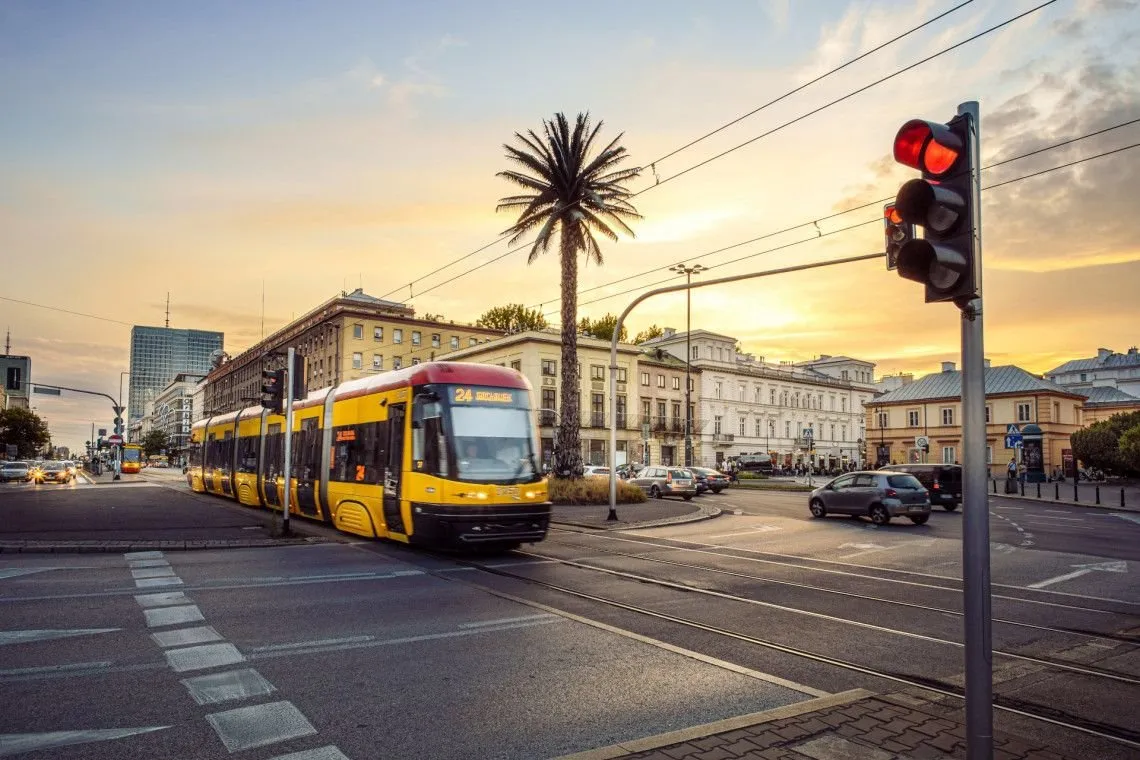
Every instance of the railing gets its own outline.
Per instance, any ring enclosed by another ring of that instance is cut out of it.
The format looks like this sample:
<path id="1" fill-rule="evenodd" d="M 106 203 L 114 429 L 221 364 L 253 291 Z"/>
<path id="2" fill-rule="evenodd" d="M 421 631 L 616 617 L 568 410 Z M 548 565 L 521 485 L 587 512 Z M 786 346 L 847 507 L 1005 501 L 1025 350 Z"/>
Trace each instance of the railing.
<path id="1" fill-rule="evenodd" d="M 539 424 L 545 426 L 552 426 L 556 425 L 556 413 L 551 411 L 541 411 L 539 419 Z"/>
<path id="2" fill-rule="evenodd" d="M 604 413 L 598 412 L 591 412 L 589 416 L 589 426 L 594 427 L 606 427 L 605 418 Z"/>
<path id="3" fill-rule="evenodd" d="M 728 443 L 734 441 L 734 434 L 728 433 L 714 433 L 712 437 L 714 443 Z"/>

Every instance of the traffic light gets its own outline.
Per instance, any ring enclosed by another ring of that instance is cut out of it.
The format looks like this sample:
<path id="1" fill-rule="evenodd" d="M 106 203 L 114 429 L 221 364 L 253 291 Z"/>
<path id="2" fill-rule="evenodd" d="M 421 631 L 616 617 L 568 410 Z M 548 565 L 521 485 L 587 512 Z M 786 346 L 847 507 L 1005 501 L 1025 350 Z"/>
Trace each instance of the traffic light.
<path id="1" fill-rule="evenodd" d="M 284 412 L 283 399 L 285 369 L 276 370 L 262 370 L 261 399 L 262 406 L 275 414 L 280 414 Z"/>
<path id="2" fill-rule="evenodd" d="M 887 258 L 887 270 L 897 270 L 899 252 L 904 245 L 915 238 L 914 225 L 903 220 L 892 202 L 884 206 L 884 218 L 885 250 Z"/>
<path id="3" fill-rule="evenodd" d="M 900 128 L 894 140 L 893 153 L 897 162 L 922 171 L 922 178 L 907 181 L 899 191 L 893 208 L 902 222 L 923 227 L 923 239 L 915 239 L 913 234 L 900 245 L 897 254 L 897 268 L 901 277 L 925 284 L 925 302 L 953 301 L 961 308 L 978 295 L 979 273 L 975 269 L 977 188 L 974 175 L 978 167 L 973 132 L 976 128 L 970 115 L 963 113 L 945 124 L 916 120 L 909 121 Z"/>

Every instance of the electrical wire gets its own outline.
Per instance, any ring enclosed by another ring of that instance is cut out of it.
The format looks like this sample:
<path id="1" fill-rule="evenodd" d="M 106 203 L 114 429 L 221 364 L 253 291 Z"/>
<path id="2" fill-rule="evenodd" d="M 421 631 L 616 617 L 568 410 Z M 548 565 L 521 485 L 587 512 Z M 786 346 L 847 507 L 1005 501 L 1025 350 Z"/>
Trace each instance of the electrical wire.
<path id="1" fill-rule="evenodd" d="M 883 43 L 790 90 L 760 106 L 675 149 L 647 165 L 656 173 L 656 164 L 669 158 L 748 118 L 829 77 L 867 57 L 946 17 L 974 1 L 966 0 Z M 414 285 L 511 237 L 513 233 L 506 233 L 498 238 L 386 293 L 380 297 L 386 298 Z M 659 184 L 659 182 L 638 192 L 634 197 Z M 420 295 L 435 289 L 434 287 L 426 291 L 421 291 Z"/>
<path id="2" fill-rule="evenodd" d="M 128 326 L 133 326 L 132 323 L 116 319 L 75 311 L 59 307 L 45 305 L 23 300 L 4 296 L 0 296 L 0 300 L 11 302 L 34 307 L 49 310 L 65 313 L 72 315 Z"/>

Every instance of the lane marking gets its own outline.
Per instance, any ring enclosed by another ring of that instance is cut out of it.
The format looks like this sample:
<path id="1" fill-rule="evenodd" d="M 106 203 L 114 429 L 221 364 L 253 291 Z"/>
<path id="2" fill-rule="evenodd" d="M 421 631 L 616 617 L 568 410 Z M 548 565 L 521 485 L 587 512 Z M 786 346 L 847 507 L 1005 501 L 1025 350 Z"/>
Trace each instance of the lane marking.
<path id="1" fill-rule="evenodd" d="M 272 757 L 268 760 L 350 760 L 335 745 L 327 745 L 326 746 L 314 749 L 301 751 Z"/>
<path id="2" fill-rule="evenodd" d="M 0 670 L 0 677 L 22 676 L 44 674 L 64 673 L 72 671 L 99 670 L 113 665 L 112 661 L 94 661 L 96 662 L 75 663 L 47 666 L 31 667 Z"/>
<path id="3" fill-rule="evenodd" d="M 130 568 L 135 569 L 157 567 L 169 567 L 170 565 L 168 561 L 164 559 L 148 559 L 144 560 L 134 560 L 128 562 Z"/>
<path id="4" fill-rule="evenodd" d="M 1140 515 L 1134 514 L 1112 513 L 1111 516 L 1119 518 L 1136 523 L 1140 524 Z"/>
<path id="5" fill-rule="evenodd" d="M 151 637 L 160 647 L 165 648 L 206 643 L 222 640 L 222 636 L 211 626 L 198 626 L 169 631 L 152 633 Z"/>
<path id="6" fill-rule="evenodd" d="M 190 600 L 186 596 L 184 592 L 172 592 L 141 595 L 137 595 L 133 598 L 143 607 L 153 607 L 189 604 Z"/>
<path id="7" fill-rule="evenodd" d="M 161 577 L 157 578 L 147 578 L 135 579 L 136 588 L 155 588 L 179 585 L 183 585 L 183 581 L 179 578 L 175 577 Z"/>
<path id="8" fill-rule="evenodd" d="M 38 567 L 34 568 L 0 568 L 0 580 L 4 580 L 17 577 L 44 572 L 59 570 L 78 570 L 97 569 L 93 567 Z"/>
<path id="9" fill-rule="evenodd" d="M 1083 522 L 1083 518 L 1055 517 L 1051 517 L 1047 515 L 1040 514 L 1030 515 L 1030 519 L 1045 520 L 1057 520 L 1073 522 Z"/>
<path id="10" fill-rule="evenodd" d="M 182 606 L 154 608 L 144 610 L 148 627 L 157 627 L 205 621 L 204 616 L 196 605 L 191 604 Z"/>
<path id="11" fill-rule="evenodd" d="M 548 613 L 538 613 L 538 614 L 493 620 L 465 623 L 461 623 L 457 627 L 461 629 L 471 629 L 480 628 L 488 626 L 495 626 L 533 620 L 544 620 L 556 617 Z"/>
<path id="12" fill-rule="evenodd" d="M 727 537 L 733 537 L 757 533 L 761 533 L 772 532 L 782 530 L 779 526 L 762 525 L 755 528 L 742 530 L 731 533 L 706 536 L 704 537 L 709 539 Z"/>
<path id="13" fill-rule="evenodd" d="M 13 631 L 0 631 L 0 645 L 18 644 L 97 634 L 120 631 L 120 628 L 100 628 L 98 629 L 37 630 Z"/>
<path id="14" fill-rule="evenodd" d="M 169 729 L 172 726 L 152 726 L 148 727 L 111 729 L 100 729 L 0 735 L 0 757 L 6 757 L 33 751 L 95 742 L 113 740 L 141 734 Z"/>
<path id="15" fill-rule="evenodd" d="M 142 551 L 138 552 L 123 553 L 124 558 L 129 561 L 134 560 L 157 559 L 162 558 L 164 555 L 162 551 Z"/>
<path id="16" fill-rule="evenodd" d="M 247 659 L 240 653 L 234 645 L 227 643 L 210 644 L 170 650 L 164 653 L 171 668 L 177 672 L 183 672 L 223 666 L 243 662 Z"/>
<path id="17" fill-rule="evenodd" d="M 1044 588 L 1057 583 L 1083 576 L 1093 572 L 1092 570 L 1087 568 L 1078 570 L 1042 581 L 1028 585 L 1027 587 L 1037 589 Z"/>
<path id="18" fill-rule="evenodd" d="M 369 635 L 296 642 L 261 646 L 249 648 L 250 652 L 275 651 L 282 651 L 307 648 L 330 646 L 351 643 L 358 643 L 374 641 L 376 637 Z"/>
<path id="19" fill-rule="evenodd" d="M 1118 573 L 1127 573 L 1127 565 L 1126 561 L 1111 561 L 1107 562 L 1073 565 L 1078 570 L 1029 585 L 1028 588 L 1043 588 L 1054 584 L 1086 575 L 1095 571 Z"/>
<path id="20" fill-rule="evenodd" d="M 180 682 L 186 687 L 197 704 L 201 706 L 235 700 L 266 696 L 278 690 L 254 669 L 247 668 L 238 670 L 200 676 L 184 679 Z"/>
<path id="21" fill-rule="evenodd" d="M 317 733 L 317 731 L 296 706 L 287 700 L 259 705 L 237 708 L 219 713 L 208 714 L 206 718 L 230 753 L 268 745 Z"/>
<path id="22" fill-rule="evenodd" d="M 131 574 L 134 579 L 156 578 L 167 577 L 175 577 L 175 571 L 168 565 L 164 567 L 154 567 L 130 570 Z"/>

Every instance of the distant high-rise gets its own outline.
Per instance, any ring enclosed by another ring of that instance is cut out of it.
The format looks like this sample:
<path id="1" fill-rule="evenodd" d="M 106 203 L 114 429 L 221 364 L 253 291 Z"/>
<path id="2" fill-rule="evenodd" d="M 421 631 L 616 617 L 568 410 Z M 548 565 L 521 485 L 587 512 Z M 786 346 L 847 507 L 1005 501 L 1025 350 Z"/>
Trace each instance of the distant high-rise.
<path id="1" fill-rule="evenodd" d="M 178 374 L 185 373 L 205 375 L 210 371 L 215 353 L 223 349 L 224 334 L 220 332 L 159 327 L 133 326 L 131 338 L 130 383 L 128 405 L 129 420 L 136 420 L 144 415 L 146 401 L 161 392 Z"/>

